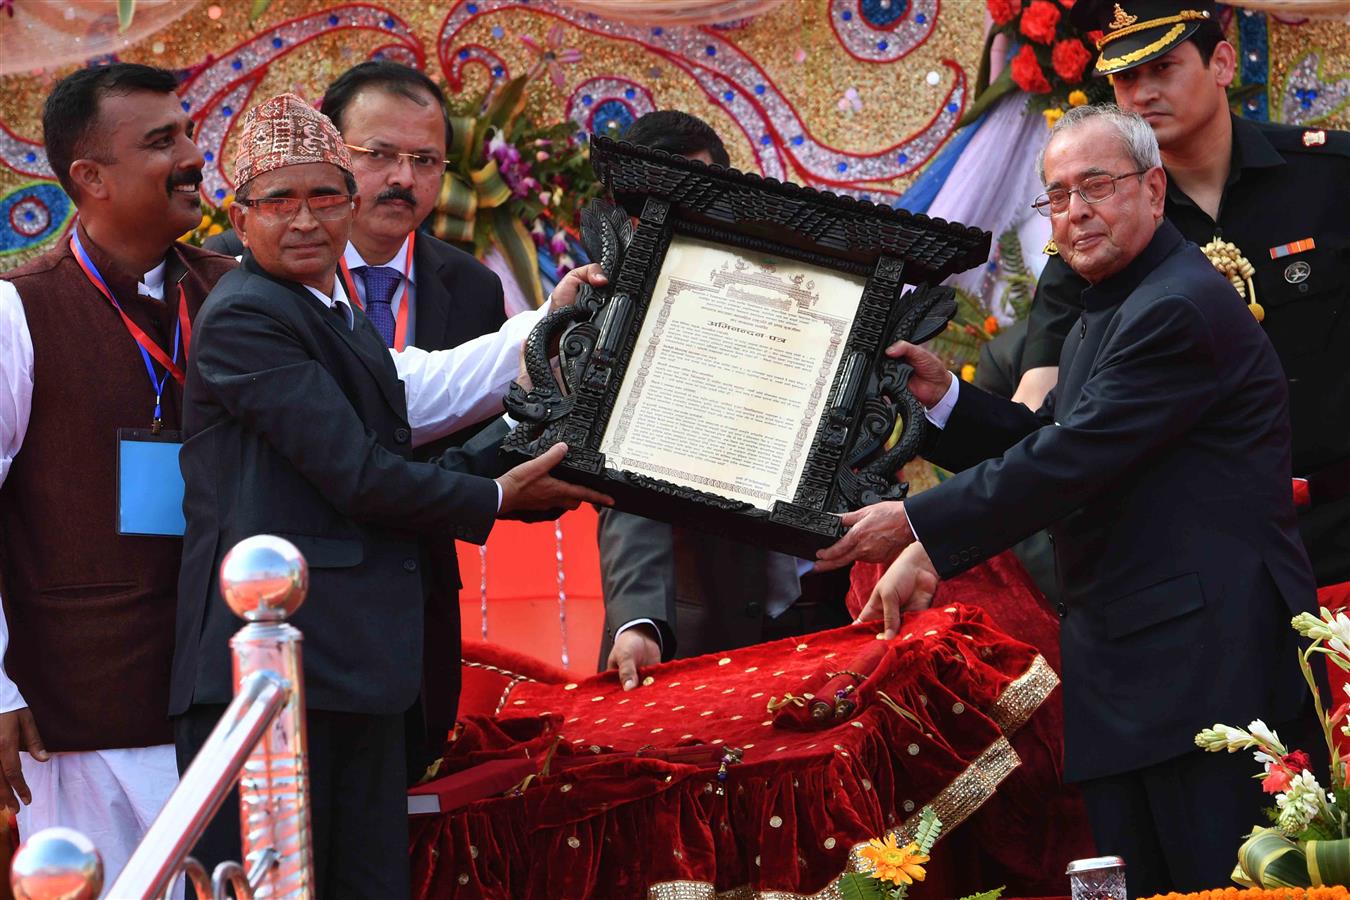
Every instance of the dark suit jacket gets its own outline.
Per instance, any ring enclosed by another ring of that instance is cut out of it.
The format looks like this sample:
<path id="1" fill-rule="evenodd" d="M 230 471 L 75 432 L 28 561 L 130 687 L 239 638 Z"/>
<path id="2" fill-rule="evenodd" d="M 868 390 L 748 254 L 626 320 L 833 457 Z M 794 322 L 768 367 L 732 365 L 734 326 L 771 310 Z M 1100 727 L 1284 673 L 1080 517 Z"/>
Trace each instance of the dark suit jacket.
<path id="1" fill-rule="evenodd" d="M 767 602 L 772 595 L 795 600 L 801 589 L 795 558 L 721 537 L 605 508 L 599 512 L 598 538 L 605 609 L 605 626 L 599 666 L 603 670 L 617 629 L 634 619 L 647 618 L 655 621 L 660 631 L 664 659 L 690 657 L 762 642 Z"/>
<path id="2" fill-rule="evenodd" d="M 376 331 L 358 310 L 355 331 L 301 286 L 271 278 L 246 255 L 243 265 L 220 280 L 197 317 L 185 393 L 183 422 L 186 441 L 179 457 L 185 481 L 185 531 L 170 704 L 172 715 L 184 712 L 191 703 L 227 703 L 233 692 L 227 641 L 241 624 L 221 600 L 216 574 L 222 557 L 237 541 L 257 533 L 275 533 L 293 542 L 306 557 L 310 571 L 309 598 L 291 621 L 302 631 L 307 703 L 311 708 L 371 714 L 403 713 L 421 690 L 425 563 L 429 551 L 442 550 L 456 539 L 484 542 L 497 510 L 497 487 L 487 478 L 464 474 L 496 463 L 495 450 L 474 461 L 458 449 L 434 463 L 413 461 L 403 387 Z"/>
<path id="3" fill-rule="evenodd" d="M 905 503 L 915 530 L 943 578 L 954 575 L 1048 525 L 1055 544 L 1060 585 L 1066 731 L 1066 778 L 1076 781 L 1136 769 L 1192 751 L 1194 733 L 1217 722 L 1282 721 L 1297 716 L 1307 693 L 1296 663 L 1290 615 L 1314 608 L 1314 579 L 1298 536 L 1288 483 L 1290 448 L 1287 388 L 1276 354 L 1250 312 L 1194 245 L 1164 221 L 1146 250 L 1122 272 L 1084 293 L 1086 313 L 1063 347 L 1060 382 L 1039 415 L 964 384 L 946 429 L 926 456 L 960 474 Z"/>
<path id="4" fill-rule="evenodd" d="M 503 290 L 499 276 L 471 255 L 419 230 L 414 247 L 414 276 L 416 283 L 413 346 L 432 351 L 452 348 L 482 335 L 496 332 L 505 321 Z M 462 583 L 453 541 L 446 541 L 429 549 L 428 556 L 425 658 L 429 683 L 458 684 L 460 632 L 459 591 Z M 424 695 L 425 742 L 430 753 L 437 754 L 444 738 L 455 722 L 457 691 L 434 691 Z M 434 460 L 451 447 L 460 446 L 494 424 L 490 421 L 468 427 L 413 451 L 417 459 Z M 244 251 L 236 234 L 231 230 L 207 239 L 206 247 L 235 256 Z M 421 769 L 414 763 L 409 771 Z"/>

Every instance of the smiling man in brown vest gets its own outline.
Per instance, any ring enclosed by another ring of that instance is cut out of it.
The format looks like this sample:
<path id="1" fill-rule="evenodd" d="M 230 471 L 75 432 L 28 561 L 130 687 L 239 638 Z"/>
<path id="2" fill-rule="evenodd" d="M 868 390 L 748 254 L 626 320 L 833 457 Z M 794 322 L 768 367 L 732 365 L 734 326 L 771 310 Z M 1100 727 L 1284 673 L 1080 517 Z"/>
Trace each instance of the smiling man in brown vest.
<path id="1" fill-rule="evenodd" d="M 180 422 L 181 378 L 190 341 L 190 321 L 216 280 L 235 265 L 233 259 L 174 242 L 200 220 L 198 188 L 203 162 L 171 73 L 142 65 L 118 64 L 78 71 L 58 84 L 44 106 L 44 138 L 52 169 L 79 210 L 72 238 L 0 280 L 0 573 L 8 648 L 0 678 L 0 800 L 19 811 L 24 835 L 51 825 L 68 825 L 96 838 L 111 882 L 178 779 L 166 706 L 181 539 L 171 534 L 119 533 L 154 530 L 118 517 L 119 506 L 142 498 L 118 495 L 119 429 L 157 429 L 156 439 L 170 437 Z M 176 465 L 143 473 L 161 484 L 178 480 Z M 146 441 L 141 446 L 174 453 L 168 442 Z"/>

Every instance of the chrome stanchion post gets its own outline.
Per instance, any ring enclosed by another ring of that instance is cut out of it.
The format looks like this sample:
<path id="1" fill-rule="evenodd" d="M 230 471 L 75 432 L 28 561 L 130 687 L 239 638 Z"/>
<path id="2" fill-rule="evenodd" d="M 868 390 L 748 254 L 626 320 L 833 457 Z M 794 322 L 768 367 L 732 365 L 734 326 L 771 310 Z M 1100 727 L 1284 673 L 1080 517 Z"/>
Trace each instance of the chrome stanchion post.
<path id="1" fill-rule="evenodd" d="M 292 686 L 289 701 L 257 743 L 245 764 L 239 780 L 243 870 L 257 898 L 307 897 L 313 894 L 313 877 L 305 709 L 301 660 L 301 633 L 285 621 L 303 602 L 309 581 L 305 560 L 291 543 L 267 534 L 241 541 L 224 557 L 219 579 L 224 599 L 233 611 L 249 623 L 231 639 L 235 686 L 254 672 L 271 671 L 283 677 Z"/>
<path id="2" fill-rule="evenodd" d="M 69 828 L 53 827 L 39 831 L 26 841 L 12 859 L 10 881 L 16 900 L 93 900 L 98 897 L 103 885 L 103 866 L 101 857 L 91 841 L 79 832 Z"/>

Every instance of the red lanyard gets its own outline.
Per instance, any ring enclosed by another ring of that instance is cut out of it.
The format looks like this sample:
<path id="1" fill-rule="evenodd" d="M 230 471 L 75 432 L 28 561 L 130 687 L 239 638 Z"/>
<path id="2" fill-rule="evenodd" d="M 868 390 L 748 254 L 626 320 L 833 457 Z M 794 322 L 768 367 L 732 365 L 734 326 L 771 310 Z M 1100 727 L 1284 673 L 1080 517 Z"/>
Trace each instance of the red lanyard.
<path id="1" fill-rule="evenodd" d="M 151 355 L 180 386 L 185 381 L 182 368 L 178 367 L 178 336 L 182 335 L 182 355 L 188 356 L 188 348 L 192 341 L 192 322 L 188 322 L 188 295 L 180 283 L 178 287 L 178 327 L 175 331 L 173 359 L 131 319 L 111 291 L 80 242 L 80 236 L 76 230 L 70 233 L 70 248 L 89 282 L 104 296 L 121 317 L 121 322 L 139 345 L 142 356 Z M 163 389 L 163 381 L 156 381 L 154 368 L 147 358 L 146 367 L 157 394 Z"/>
<path id="2" fill-rule="evenodd" d="M 408 233 L 407 248 L 402 274 L 403 288 L 396 317 L 396 323 L 393 349 L 400 351 L 406 347 L 408 321 L 410 273 L 416 231 Z M 344 257 L 339 262 L 345 286 L 351 302 L 364 311 L 365 307 L 358 293 L 351 273 Z"/>

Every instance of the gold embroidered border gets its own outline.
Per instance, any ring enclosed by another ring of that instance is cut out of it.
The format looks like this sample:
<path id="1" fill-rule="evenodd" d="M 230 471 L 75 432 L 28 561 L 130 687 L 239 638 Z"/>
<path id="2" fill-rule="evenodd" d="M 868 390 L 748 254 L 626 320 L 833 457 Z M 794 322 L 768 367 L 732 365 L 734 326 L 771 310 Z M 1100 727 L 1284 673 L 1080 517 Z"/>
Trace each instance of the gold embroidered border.
<path id="1" fill-rule="evenodd" d="M 1094 69 L 1099 73 L 1106 73 L 1140 60 L 1162 49 L 1184 32 L 1186 25 L 1181 23 L 1168 30 L 1162 37 L 1144 46 L 1117 57 L 1108 59 L 1103 52 L 1099 57 Z"/>
<path id="2" fill-rule="evenodd" d="M 1148 29 L 1175 23 L 1183 23 L 1189 21 L 1202 21 L 1209 18 L 1209 14 L 1203 11 L 1189 10 L 1182 10 L 1176 15 L 1153 19 L 1128 25 L 1119 29 L 1109 31 L 1096 41 L 1097 50 L 1103 49 L 1105 45 L 1119 38 Z"/>
<path id="3" fill-rule="evenodd" d="M 1044 657 L 1038 654 L 1025 672 L 1006 687 L 988 711 L 988 715 L 1000 728 L 1005 735 L 1012 735 L 1024 725 L 1059 683 L 1059 678 Z"/>
<path id="4" fill-rule="evenodd" d="M 998 786 L 1021 762 L 1006 737 L 1000 737 L 975 759 L 953 781 L 928 803 L 943 823 L 942 832 L 944 836 L 954 829 L 993 795 Z M 648 890 L 648 900 L 843 900 L 838 877 L 820 892 L 809 894 L 771 890 L 757 891 L 745 886 L 718 893 L 711 884 L 691 881 L 674 881 L 651 885 Z M 901 846 L 912 840 L 922 812 L 919 808 L 899 826 L 889 832 Z M 860 850 L 868 844 L 860 843 L 851 848 L 845 873 L 867 871 L 860 863 Z"/>
<path id="5" fill-rule="evenodd" d="M 514 687 L 522 682 L 535 680 L 526 676 L 489 664 L 468 660 L 461 658 L 462 666 L 481 669 L 506 676 L 509 680 L 500 697 L 493 714 L 495 716 L 501 713 L 505 706 Z"/>

